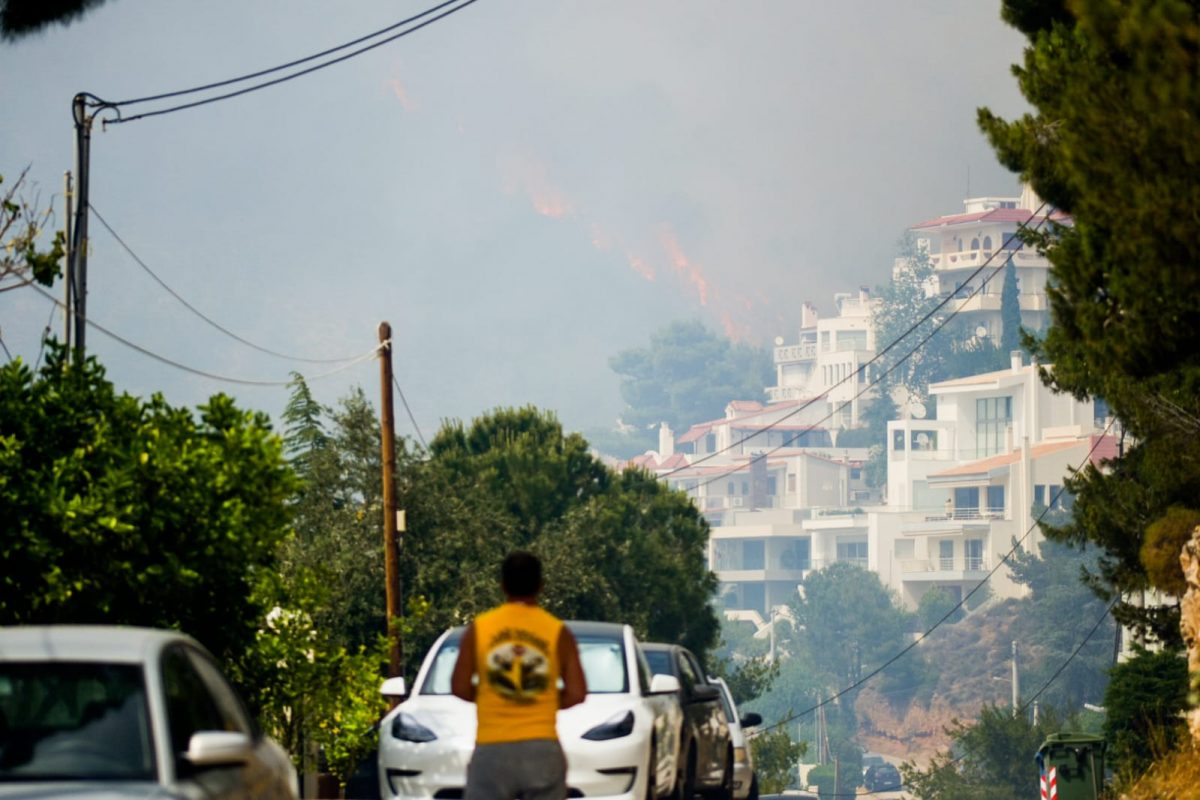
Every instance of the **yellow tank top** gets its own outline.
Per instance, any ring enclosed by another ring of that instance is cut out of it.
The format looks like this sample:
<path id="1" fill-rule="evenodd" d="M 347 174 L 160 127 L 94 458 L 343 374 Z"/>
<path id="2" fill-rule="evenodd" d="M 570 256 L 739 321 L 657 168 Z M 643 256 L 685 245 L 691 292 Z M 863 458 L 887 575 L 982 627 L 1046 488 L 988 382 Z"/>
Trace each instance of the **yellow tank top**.
<path id="1" fill-rule="evenodd" d="M 541 739 L 557 739 L 556 716 L 559 706 L 558 682 L 560 675 L 557 646 L 563 623 L 551 614 L 538 607 L 517 603 L 507 603 L 478 616 L 474 622 L 477 684 L 476 697 L 478 725 L 477 743 L 486 744 Z"/>

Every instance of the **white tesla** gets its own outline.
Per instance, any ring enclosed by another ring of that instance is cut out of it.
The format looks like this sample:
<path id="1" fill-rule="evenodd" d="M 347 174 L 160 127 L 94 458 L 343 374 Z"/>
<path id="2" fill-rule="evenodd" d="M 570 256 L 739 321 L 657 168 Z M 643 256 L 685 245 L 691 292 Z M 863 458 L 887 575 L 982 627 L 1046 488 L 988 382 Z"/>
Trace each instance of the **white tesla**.
<path id="1" fill-rule="evenodd" d="M 633 631 L 627 624 L 568 621 L 577 642 L 589 692 L 583 703 L 558 712 L 557 729 L 568 763 L 568 797 L 645 799 L 674 794 L 678 772 L 678 755 L 682 714 L 676 696 L 679 681 L 671 676 L 651 676 Z M 413 692 L 380 723 L 379 772 L 382 798 L 462 798 L 467 767 L 474 748 L 476 717 L 475 706 L 450 694 L 451 676 L 458 655 L 463 629 L 457 627 L 444 633 L 432 647 L 415 679 Z M 402 677 L 384 681 L 383 694 L 405 696 Z"/>

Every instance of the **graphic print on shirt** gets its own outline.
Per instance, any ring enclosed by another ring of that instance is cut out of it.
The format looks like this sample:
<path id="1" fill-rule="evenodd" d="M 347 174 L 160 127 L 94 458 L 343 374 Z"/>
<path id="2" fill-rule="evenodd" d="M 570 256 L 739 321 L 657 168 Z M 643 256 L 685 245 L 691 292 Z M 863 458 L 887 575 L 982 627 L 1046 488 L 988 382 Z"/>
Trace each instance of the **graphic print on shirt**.
<path id="1" fill-rule="evenodd" d="M 525 630 L 517 628 L 505 628 L 497 633 L 488 645 L 485 661 L 487 683 L 498 695 L 518 703 L 532 703 L 550 687 L 550 675 L 549 646 L 546 641 Z"/>

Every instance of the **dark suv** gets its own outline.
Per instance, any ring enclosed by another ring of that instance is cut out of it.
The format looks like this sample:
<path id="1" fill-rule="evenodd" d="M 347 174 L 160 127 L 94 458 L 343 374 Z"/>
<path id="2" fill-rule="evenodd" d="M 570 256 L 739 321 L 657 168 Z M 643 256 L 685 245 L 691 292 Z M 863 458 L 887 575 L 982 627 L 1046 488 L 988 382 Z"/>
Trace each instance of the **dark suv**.
<path id="1" fill-rule="evenodd" d="M 891 764 L 885 763 L 871 766 L 866 769 L 864 776 L 864 787 L 871 792 L 893 790 L 900 790 L 902 781 L 901 776 L 897 768 Z"/>
<path id="2" fill-rule="evenodd" d="M 683 797 L 690 798 L 697 792 L 702 792 L 708 797 L 725 800 L 733 797 L 733 748 L 718 686 L 707 681 L 704 671 L 693 654 L 682 646 L 656 643 L 644 643 L 643 650 L 651 671 L 676 677 L 680 684 L 679 700 L 684 713 L 679 756 L 680 772 L 679 785 L 683 787 Z"/>

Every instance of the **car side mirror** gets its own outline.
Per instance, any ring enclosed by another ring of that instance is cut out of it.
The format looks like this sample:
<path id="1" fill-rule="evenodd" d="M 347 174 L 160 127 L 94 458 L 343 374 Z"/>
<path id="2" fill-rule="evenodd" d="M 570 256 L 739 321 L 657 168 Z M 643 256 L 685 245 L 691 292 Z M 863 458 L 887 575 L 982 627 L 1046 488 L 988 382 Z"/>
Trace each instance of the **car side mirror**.
<path id="1" fill-rule="evenodd" d="M 392 677 L 384 680 L 380 688 L 381 695 L 388 697 L 394 697 L 403 698 L 407 696 L 407 689 L 404 677 Z"/>
<path id="2" fill-rule="evenodd" d="M 750 712 L 743 715 L 739 721 L 742 728 L 748 728 L 757 726 L 762 724 L 762 719 L 761 715 L 755 712 Z"/>
<path id="3" fill-rule="evenodd" d="M 194 767 L 229 766 L 243 765 L 251 759 L 254 745 L 252 739 L 246 733 L 219 731 L 201 731 L 195 733 L 190 737 L 187 750 L 184 756 L 185 760 Z"/>
<path id="4" fill-rule="evenodd" d="M 699 683 L 693 687 L 690 699 L 694 702 L 700 702 L 713 701 L 719 699 L 720 695 L 720 691 L 719 687 L 709 684 Z"/>
<path id="5" fill-rule="evenodd" d="M 660 673 L 653 675 L 650 686 L 650 694 L 671 694 L 679 692 L 681 685 L 678 679 L 674 676 Z"/>

